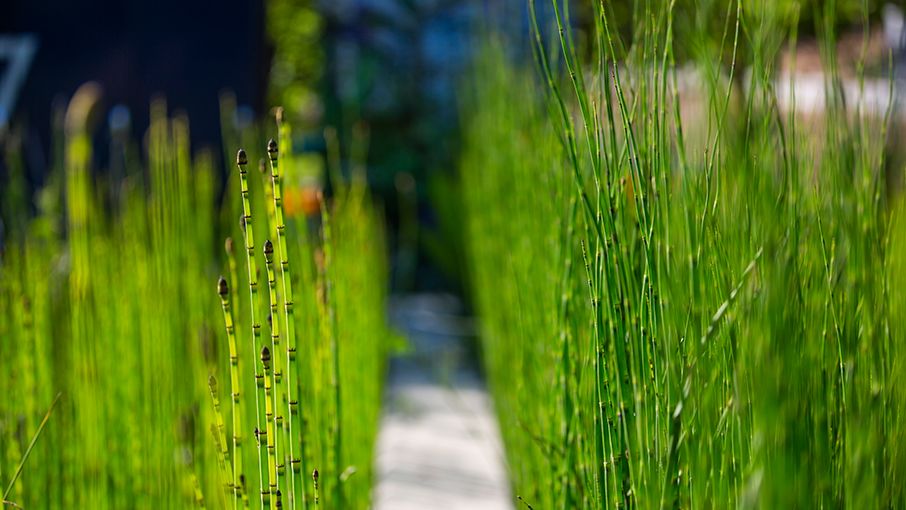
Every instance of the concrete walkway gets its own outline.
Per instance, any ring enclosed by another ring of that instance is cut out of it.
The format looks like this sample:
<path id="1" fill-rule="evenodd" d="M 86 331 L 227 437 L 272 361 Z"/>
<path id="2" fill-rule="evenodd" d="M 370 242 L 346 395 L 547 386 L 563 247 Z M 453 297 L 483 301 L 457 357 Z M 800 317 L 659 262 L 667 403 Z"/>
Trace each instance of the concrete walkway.
<path id="1" fill-rule="evenodd" d="M 376 510 L 504 510 L 513 509 L 499 433 L 491 402 L 476 368 L 477 362 L 466 339 L 474 334 L 471 320 L 458 315 L 460 306 L 455 298 L 438 295 L 412 295 L 393 299 L 390 308 L 391 322 L 409 339 L 410 351 L 392 359 L 377 447 L 377 482 L 373 504 Z"/>

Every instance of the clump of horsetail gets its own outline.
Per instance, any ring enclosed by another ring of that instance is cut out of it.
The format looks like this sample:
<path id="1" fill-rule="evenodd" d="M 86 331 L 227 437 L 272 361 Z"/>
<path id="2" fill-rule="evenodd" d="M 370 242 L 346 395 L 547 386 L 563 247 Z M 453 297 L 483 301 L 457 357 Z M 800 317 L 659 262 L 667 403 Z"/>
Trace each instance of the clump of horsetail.
<path id="1" fill-rule="evenodd" d="M 277 293 L 276 274 L 274 266 L 274 250 L 273 243 L 267 239 L 264 244 L 264 252 L 268 282 L 270 314 L 268 319 L 271 327 L 271 349 L 274 354 L 273 367 L 273 381 L 274 385 L 272 398 L 273 402 L 273 415 L 274 429 L 284 435 L 280 441 L 276 436 L 272 439 L 276 445 L 277 463 L 277 488 L 285 488 L 285 443 L 288 439 L 284 421 L 283 410 L 285 403 L 285 391 L 283 381 L 283 374 L 280 355 L 281 351 Z"/>
<path id="2" fill-rule="evenodd" d="M 239 149 L 237 156 L 237 163 L 240 175 L 241 196 L 243 204 L 243 213 L 241 225 L 245 234 L 250 295 L 250 313 L 252 332 L 253 352 L 258 352 L 260 340 L 260 324 L 258 320 L 258 313 L 257 266 L 254 254 L 254 237 L 246 166 L 248 162 L 247 155 L 243 149 Z M 266 434 L 262 429 L 261 420 L 262 408 L 260 402 L 263 396 L 264 376 L 261 372 L 262 366 L 255 363 L 256 405 L 256 416 L 257 424 L 256 431 L 258 454 L 260 493 L 260 500 L 262 508 L 269 499 L 268 479 L 265 469 L 264 453 L 261 448 L 261 435 Z"/>
<path id="3" fill-rule="evenodd" d="M 240 481 L 243 477 L 242 468 L 242 460 L 241 437 L 242 425 L 240 399 L 239 364 L 239 359 L 236 341 L 235 330 L 230 297 L 230 287 L 222 275 L 218 282 L 218 293 L 220 297 L 223 311 L 225 327 L 227 335 L 230 360 L 230 372 L 233 442 L 232 488 L 234 497 L 233 505 L 235 509 L 242 496 L 243 487 Z M 232 240 L 228 238 L 226 245 L 228 254 L 232 254 Z M 235 269 L 234 257 L 230 256 L 233 261 L 231 270 Z M 219 407 L 215 401 L 215 408 Z M 223 425 L 221 419 L 219 425 Z"/>
<path id="4" fill-rule="evenodd" d="M 280 274 L 283 287 L 283 303 L 286 328 L 286 347 L 285 396 L 289 414 L 287 422 L 288 448 L 291 469 L 290 484 L 290 506 L 294 506 L 295 489 L 298 485 L 303 491 L 301 497 L 304 508 L 305 502 L 304 493 L 304 485 L 301 481 L 302 432 L 299 419 L 298 399 L 292 398 L 296 389 L 293 385 L 293 381 L 299 382 L 298 367 L 296 359 L 295 326 L 293 311 L 293 296 L 286 239 L 282 197 L 282 182 L 278 162 L 278 145 L 272 138 L 266 146 L 271 168 L 273 207 L 277 237 L 278 253 L 280 260 Z M 276 313 L 272 305 L 272 314 Z M 295 438 L 299 437 L 298 446 Z"/>
<path id="5" fill-rule="evenodd" d="M 275 437 L 275 430 L 273 417 L 274 413 L 272 397 L 273 387 L 273 379 L 271 367 L 271 353 L 269 347 L 265 346 L 262 348 L 260 358 L 263 366 L 264 372 L 265 411 L 266 421 L 266 441 L 268 461 L 269 486 L 270 494 L 274 495 L 277 491 L 277 467 Z"/>

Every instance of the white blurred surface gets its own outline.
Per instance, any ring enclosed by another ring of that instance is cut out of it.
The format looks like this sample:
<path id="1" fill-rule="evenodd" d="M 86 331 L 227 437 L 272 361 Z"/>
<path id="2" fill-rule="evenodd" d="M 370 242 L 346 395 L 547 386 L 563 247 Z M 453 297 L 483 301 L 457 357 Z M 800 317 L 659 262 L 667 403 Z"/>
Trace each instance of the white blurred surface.
<path id="1" fill-rule="evenodd" d="M 391 318 L 398 329 L 407 335 L 412 350 L 392 360 L 377 448 L 377 482 L 374 495 L 374 509 L 379 510 L 504 510 L 513 508 L 498 429 L 491 402 L 478 373 L 474 356 L 468 354 L 465 336 L 472 329 L 470 321 L 457 315 L 458 305 L 455 300 L 443 296 L 418 295 L 395 299 L 391 306 Z"/>

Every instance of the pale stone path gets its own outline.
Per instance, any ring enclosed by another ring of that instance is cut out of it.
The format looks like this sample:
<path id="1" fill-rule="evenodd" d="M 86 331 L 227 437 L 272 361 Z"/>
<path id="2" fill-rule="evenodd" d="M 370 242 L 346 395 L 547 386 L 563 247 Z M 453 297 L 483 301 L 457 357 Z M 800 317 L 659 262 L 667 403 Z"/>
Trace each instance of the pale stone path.
<path id="1" fill-rule="evenodd" d="M 513 510 L 499 433 L 490 398 L 479 375 L 475 356 L 469 352 L 469 342 L 465 339 L 473 334 L 472 321 L 457 314 L 460 307 L 455 298 L 438 295 L 413 295 L 395 298 L 390 305 L 391 320 L 400 332 L 407 336 L 410 348 L 407 353 L 394 357 L 391 362 L 377 447 L 377 478 L 374 499 L 375 510 Z"/>

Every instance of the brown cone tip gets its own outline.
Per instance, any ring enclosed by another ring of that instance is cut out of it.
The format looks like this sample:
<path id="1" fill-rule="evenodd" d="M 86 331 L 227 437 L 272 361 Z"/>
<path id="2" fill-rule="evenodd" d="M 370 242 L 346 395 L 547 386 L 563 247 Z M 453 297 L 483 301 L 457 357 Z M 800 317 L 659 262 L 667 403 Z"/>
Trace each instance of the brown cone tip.
<path id="1" fill-rule="evenodd" d="M 271 241 L 270 240 L 266 240 L 264 244 L 264 253 L 269 259 L 271 255 L 272 257 L 273 251 L 273 245 Z"/>
<path id="2" fill-rule="evenodd" d="M 270 351 L 267 346 L 262 347 L 261 355 L 261 359 L 263 363 L 267 364 L 271 361 L 271 356 Z"/>
<path id="3" fill-rule="evenodd" d="M 236 157 L 237 164 L 241 166 L 245 165 L 249 162 L 248 161 L 246 153 L 243 149 L 239 149 L 237 153 L 237 159 Z"/>
<path id="4" fill-rule="evenodd" d="M 223 276 L 220 276 L 217 285 L 218 293 L 221 297 L 228 295 L 228 286 L 227 282 Z"/>
<path id="5" fill-rule="evenodd" d="M 317 481 L 319 477 L 319 473 L 317 469 L 314 469 L 312 475 L 313 479 L 316 481 Z"/>
<path id="6" fill-rule="evenodd" d="M 278 151 L 278 146 L 274 139 L 270 139 L 268 142 L 267 147 L 267 152 L 270 154 L 276 154 Z"/>
<path id="7" fill-rule="evenodd" d="M 227 237 L 225 241 L 225 251 L 230 255 L 234 254 L 234 243 L 232 238 L 231 237 Z"/>

